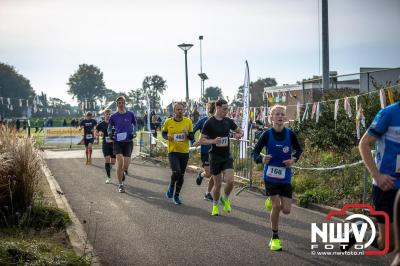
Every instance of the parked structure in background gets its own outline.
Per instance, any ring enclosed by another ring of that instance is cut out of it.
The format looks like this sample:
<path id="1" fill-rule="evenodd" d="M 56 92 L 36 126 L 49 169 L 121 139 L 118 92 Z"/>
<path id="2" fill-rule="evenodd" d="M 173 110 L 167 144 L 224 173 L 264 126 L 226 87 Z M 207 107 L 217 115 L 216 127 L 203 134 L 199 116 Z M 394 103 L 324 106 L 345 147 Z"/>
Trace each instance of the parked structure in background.
<path id="1" fill-rule="evenodd" d="M 287 84 L 279 86 L 269 87 L 264 88 L 264 93 L 267 107 L 270 107 L 276 104 L 279 104 L 287 106 L 287 116 L 289 120 L 294 120 L 296 116 L 296 106 L 299 101 L 301 104 L 308 103 L 312 103 L 320 100 L 322 96 L 322 78 L 319 76 L 314 76 L 313 78 L 304 80 L 295 84 Z M 337 75 L 337 71 L 330 71 L 330 89 L 347 89 L 353 92 L 366 93 L 375 90 L 378 85 L 378 87 L 395 85 L 400 83 L 400 68 L 370 68 L 362 67 L 359 73 L 355 73 L 342 75 Z"/>

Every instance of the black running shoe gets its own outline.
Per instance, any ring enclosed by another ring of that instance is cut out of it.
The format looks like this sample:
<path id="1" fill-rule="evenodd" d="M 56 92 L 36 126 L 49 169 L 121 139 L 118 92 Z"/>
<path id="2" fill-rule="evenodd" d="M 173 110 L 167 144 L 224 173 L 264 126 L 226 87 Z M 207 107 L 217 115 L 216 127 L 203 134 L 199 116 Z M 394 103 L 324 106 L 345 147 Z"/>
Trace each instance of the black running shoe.
<path id="1" fill-rule="evenodd" d="M 204 200 L 214 201 L 213 200 L 213 198 L 210 192 L 206 192 L 204 196 Z"/>
<path id="2" fill-rule="evenodd" d="M 128 176 L 129 174 L 128 175 L 128 170 L 123 171 L 126 173 L 124 174 Z"/>
<path id="3" fill-rule="evenodd" d="M 122 182 L 126 181 L 125 180 L 125 174 L 123 172 Z"/>
<path id="4" fill-rule="evenodd" d="M 196 184 L 200 186 L 202 182 L 203 178 L 201 171 L 200 173 L 198 173 L 196 180 Z"/>

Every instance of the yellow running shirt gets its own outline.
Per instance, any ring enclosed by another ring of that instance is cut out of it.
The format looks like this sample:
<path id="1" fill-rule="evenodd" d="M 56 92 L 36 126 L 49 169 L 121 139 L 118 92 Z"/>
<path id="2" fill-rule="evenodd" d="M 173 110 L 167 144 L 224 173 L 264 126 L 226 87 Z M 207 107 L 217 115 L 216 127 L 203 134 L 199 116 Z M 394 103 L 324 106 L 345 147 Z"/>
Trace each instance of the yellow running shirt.
<path id="1" fill-rule="evenodd" d="M 182 121 L 178 122 L 173 118 L 168 118 L 163 125 L 162 132 L 166 132 L 168 136 L 171 136 L 175 139 L 172 141 L 168 141 L 168 153 L 174 152 L 185 153 L 189 153 L 189 144 L 188 133 L 193 132 L 193 127 L 191 119 L 184 116 Z M 187 134 L 182 132 L 186 130 Z"/>

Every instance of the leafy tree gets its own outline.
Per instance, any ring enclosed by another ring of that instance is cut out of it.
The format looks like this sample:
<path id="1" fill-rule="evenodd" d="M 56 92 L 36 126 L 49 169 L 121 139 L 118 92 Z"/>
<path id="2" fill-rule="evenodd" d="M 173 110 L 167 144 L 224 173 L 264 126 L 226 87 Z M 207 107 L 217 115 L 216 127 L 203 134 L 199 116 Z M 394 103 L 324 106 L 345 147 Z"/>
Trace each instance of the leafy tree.
<path id="1" fill-rule="evenodd" d="M 31 85 L 29 80 L 22 75 L 17 72 L 14 67 L 0 62 L 0 97 L 3 97 L 3 105 L 0 101 L 0 113 L 3 117 L 8 116 L 21 116 L 24 110 L 26 110 L 26 102 L 23 102 L 23 106 L 21 108 L 19 104 L 19 99 L 23 99 L 32 101 L 35 93 Z M 5 98 L 12 98 L 10 103 L 13 107 L 12 111 L 8 109 Z"/>
<path id="2" fill-rule="evenodd" d="M 161 109 L 160 99 L 161 99 L 160 95 L 162 95 L 164 91 L 165 91 L 167 87 L 166 82 L 162 77 L 157 75 L 152 75 L 154 76 L 146 76 L 142 84 L 142 93 L 144 98 L 148 95 L 150 102 L 151 108 L 154 109 Z"/>
<path id="3" fill-rule="evenodd" d="M 263 100 L 264 87 L 270 87 L 278 85 L 275 79 L 276 78 L 270 78 L 268 77 L 263 79 L 259 78 L 256 82 L 251 82 L 250 86 L 250 90 L 251 96 L 250 106 L 255 107 L 263 106 L 264 105 Z"/>
<path id="4" fill-rule="evenodd" d="M 130 98 L 130 104 L 132 105 L 133 111 L 138 112 L 140 112 L 144 107 L 142 102 L 143 100 L 143 92 L 141 88 L 139 88 L 135 90 L 131 90 L 128 94 Z"/>
<path id="5" fill-rule="evenodd" d="M 205 91 L 205 96 L 204 96 L 208 101 L 208 99 L 213 100 L 218 100 L 218 98 L 223 98 L 222 89 L 218 87 L 207 87 Z"/>
<path id="6" fill-rule="evenodd" d="M 111 102 L 116 100 L 118 96 L 118 95 L 119 94 L 111 89 L 107 89 L 107 88 L 104 90 L 103 101 L 105 103 Z"/>
<path id="7" fill-rule="evenodd" d="M 92 102 L 98 99 L 99 101 L 105 94 L 106 90 L 105 85 L 103 79 L 103 74 L 98 67 L 93 65 L 81 64 L 76 72 L 72 75 L 71 75 L 67 84 L 71 87 L 68 91 L 69 94 L 73 95 L 73 98 L 77 98 L 79 102 L 83 103 L 86 101 Z"/>
<path id="8" fill-rule="evenodd" d="M 267 87 L 276 86 L 277 84 L 275 78 L 270 78 L 268 77 L 263 79 L 259 78 L 258 80 L 254 82 L 250 82 L 250 88 L 249 88 L 251 96 L 250 106 L 252 107 L 256 107 L 263 106 L 263 96 L 264 88 Z M 243 94 L 244 90 L 242 84 L 238 89 L 238 91 L 232 103 L 235 106 L 243 106 Z"/>

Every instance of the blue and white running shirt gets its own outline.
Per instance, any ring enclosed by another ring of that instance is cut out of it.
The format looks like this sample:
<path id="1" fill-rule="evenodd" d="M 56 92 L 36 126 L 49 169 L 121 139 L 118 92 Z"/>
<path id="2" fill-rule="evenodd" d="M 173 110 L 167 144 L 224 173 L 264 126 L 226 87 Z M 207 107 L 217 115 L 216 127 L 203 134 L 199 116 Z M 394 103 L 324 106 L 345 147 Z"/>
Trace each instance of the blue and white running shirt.
<path id="1" fill-rule="evenodd" d="M 386 174 L 396 178 L 396 188 L 400 188 L 400 101 L 381 109 L 375 117 L 368 130 L 368 134 L 378 139 L 376 146 L 376 154 L 375 161 L 379 171 L 384 174 Z M 374 178 L 374 185 L 378 185 L 377 184 Z"/>

